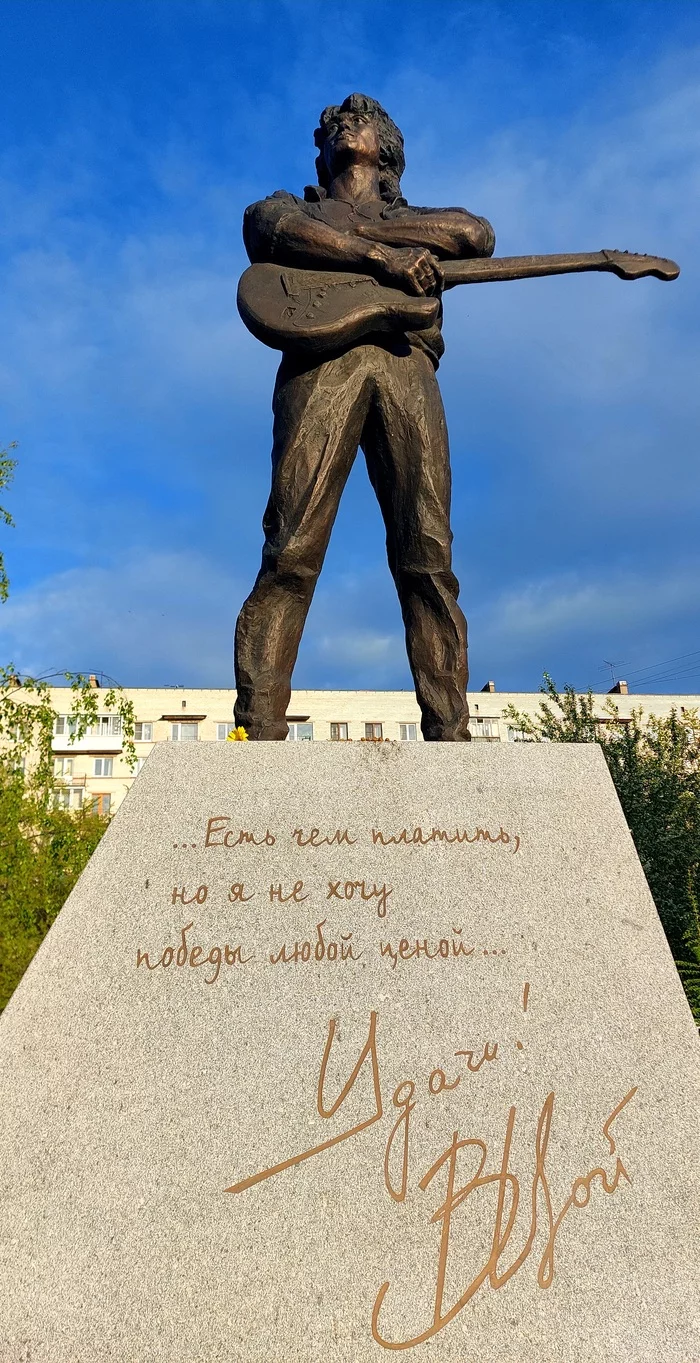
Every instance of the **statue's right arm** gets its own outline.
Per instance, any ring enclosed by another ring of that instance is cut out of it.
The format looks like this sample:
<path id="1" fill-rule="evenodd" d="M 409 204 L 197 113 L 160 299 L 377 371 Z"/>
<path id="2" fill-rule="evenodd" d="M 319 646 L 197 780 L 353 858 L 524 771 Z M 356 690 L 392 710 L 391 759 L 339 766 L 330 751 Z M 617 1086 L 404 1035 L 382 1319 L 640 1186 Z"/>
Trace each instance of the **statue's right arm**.
<path id="1" fill-rule="evenodd" d="M 330 270 L 363 271 L 371 274 L 382 282 L 401 285 L 421 294 L 432 291 L 441 280 L 440 268 L 437 260 L 426 248 L 397 248 L 370 240 L 363 240 L 354 233 L 339 230 L 302 211 L 296 204 L 294 197 L 281 192 L 248 207 L 244 216 L 243 235 L 247 252 L 252 263 L 271 262 L 282 265 Z"/>
<path id="2" fill-rule="evenodd" d="M 245 211 L 243 231 L 245 245 L 252 263 L 269 262 L 290 266 L 347 270 L 369 270 L 373 264 L 381 262 L 387 255 L 387 248 L 378 243 L 363 241 L 349 232 L 340 231 L 305 213 L 297 207 L 293 196 L 280 193 L 252 205 Z"/>

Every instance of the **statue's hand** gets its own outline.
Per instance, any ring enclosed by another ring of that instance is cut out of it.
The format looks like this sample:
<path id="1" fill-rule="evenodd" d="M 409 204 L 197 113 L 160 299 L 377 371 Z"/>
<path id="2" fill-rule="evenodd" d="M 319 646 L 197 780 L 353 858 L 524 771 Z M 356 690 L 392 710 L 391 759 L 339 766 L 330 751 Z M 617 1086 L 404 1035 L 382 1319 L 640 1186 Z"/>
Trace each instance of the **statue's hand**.
<path id="1" fill-rule="evenodd" d="M 371 254 L 374 273 L 381 283 L 402 289 L 406 292 L 421 295 L 431 295 L 439 293 L 442 289 L 444 281 L 443 272 L 439 261 L 431 252 L 424 248 L 394 248 L 377 246 Z"/>

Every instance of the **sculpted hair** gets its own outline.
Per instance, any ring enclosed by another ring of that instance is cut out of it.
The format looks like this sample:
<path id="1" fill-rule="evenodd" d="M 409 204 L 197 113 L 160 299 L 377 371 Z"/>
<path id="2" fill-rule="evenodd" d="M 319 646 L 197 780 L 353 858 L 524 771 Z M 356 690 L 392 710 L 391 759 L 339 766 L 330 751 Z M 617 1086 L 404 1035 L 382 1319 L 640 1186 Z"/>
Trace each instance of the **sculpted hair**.
<path id="1" fill-rule="evenodd" d="M 315 162 L 319 186 L 326 191 L 331 181 L 323 155 L 323 149 L 330 127 L 341 111 L 349 111 L 366 114 L 372 117 L 377 126 L 380 143 L 379 177 L 381 197 L 390 202 L 401 197 L 400 179 L 405 167 L 404 144 L 402 133 L 378 101 L 359 93 L 353 93 L 339 106 L 327 106 L 320 115 L 319 125 L 314 134 L 314 141 L 320 153 Z"/>

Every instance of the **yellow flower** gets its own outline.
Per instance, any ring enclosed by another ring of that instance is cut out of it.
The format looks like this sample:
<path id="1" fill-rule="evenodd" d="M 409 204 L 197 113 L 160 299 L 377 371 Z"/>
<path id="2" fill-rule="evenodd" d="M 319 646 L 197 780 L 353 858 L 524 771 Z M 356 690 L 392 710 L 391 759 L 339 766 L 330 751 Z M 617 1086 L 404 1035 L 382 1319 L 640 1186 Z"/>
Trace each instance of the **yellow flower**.
<path id="1" fill-rule="evenodd" d="M 228 733 L 227 741 L 248 741 L 248 734 L 243 726 L 238 726 Z"/>

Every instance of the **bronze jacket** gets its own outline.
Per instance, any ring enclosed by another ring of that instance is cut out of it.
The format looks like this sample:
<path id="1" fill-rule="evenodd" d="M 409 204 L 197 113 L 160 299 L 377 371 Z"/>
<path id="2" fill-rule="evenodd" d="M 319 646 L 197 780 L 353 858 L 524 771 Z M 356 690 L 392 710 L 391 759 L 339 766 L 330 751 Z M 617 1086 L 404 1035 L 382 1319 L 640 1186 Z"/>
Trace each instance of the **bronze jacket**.
<path id="1" fill-rule="evenodd" d="M 354 224 L 394 218 L 405 215 L 427 215 L 442 211 L 430 208 L 410 206 L 402 197 L 391 202 L 379 201 L 354 205 L 344 201 L 327 198 L 323 189 L 317 185 L 305 188 L 304 199 L 282 189 L 247 208 L 244 215 L 243 234 L 245 246 L 251 263 L 270 262 L 284 264 L 294 263 L 279 251 L 278 231 L 281 221 L 292 213 L 301 213 L 321 221 L 339 231 L 351 231 Z M 408 344 L 427 352 L 436 368 L 445 348 L 441 333 L 442 307 L 436 325 L 424 331 L 405 334 Z M 488 244 L 484 254 L 492 255 L 496 238 L 490 224 L 481 218 L 488 235 Z"/>

